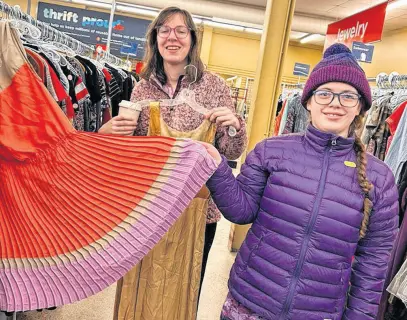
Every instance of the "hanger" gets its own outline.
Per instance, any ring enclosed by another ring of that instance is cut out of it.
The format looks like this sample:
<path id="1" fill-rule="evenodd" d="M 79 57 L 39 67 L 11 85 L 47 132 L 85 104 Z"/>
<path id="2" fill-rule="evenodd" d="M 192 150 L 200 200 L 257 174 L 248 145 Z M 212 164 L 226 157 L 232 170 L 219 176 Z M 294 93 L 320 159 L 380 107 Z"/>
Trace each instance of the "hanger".
<path id="1" fill-rule="evenodd" d="M 201 114 L 207 114 L 210 110 L 198 104 L 195 98 L 195 92 L 191 89 L 191 85 L 197 81 L 197 73 L 198 71 L 195 65 L 188 65 L 183 68 L 186 69 L 189 67 L 193 67 L 195 71 L 195 76 L 194 81 L 189 84 L 188 87 L 180 91 L 176 98 L 172 99 L 163 99 L 159 100 L 160 106 L 173 107 L 178 106 L 182 104 L 186 104 L 190 107 L 195 111 Z M 133 109 L 138 110 L 136 111 L 141 111 L 143 107 L 149 107 L 151 102 L 157 102 L 157 100 L 147 100 L 143 100 L 133 103 Z M 230 126 L 228 129 L 228 136 L 232 137 L 236 136 L 237 132 L 236 128 Z"/>

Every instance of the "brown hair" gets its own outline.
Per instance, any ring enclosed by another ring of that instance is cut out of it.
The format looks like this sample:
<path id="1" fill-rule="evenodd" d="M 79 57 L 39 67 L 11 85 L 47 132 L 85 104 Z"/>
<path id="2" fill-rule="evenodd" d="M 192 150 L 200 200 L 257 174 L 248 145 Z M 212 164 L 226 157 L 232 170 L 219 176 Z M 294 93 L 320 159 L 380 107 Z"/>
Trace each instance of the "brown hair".
<path id="1" fill-rule="evenodd" d="M 373 187 L 367 178 L 366 172 L 367 166 L 367 157 L 365 149 L 358 132 L 363 126 L 363 117 L 364 111 L 360 115 L 356 116 L 350 128 L 350 134 L 355 136 L 354 150 L 355 150 L 357 158 L 356 164 L 358 180 L 361 189 L 364 195 L 363 218 L 361 227 L 360 232 L 360 239 L 365 237 L 370 218 L 370 214 L 372 210 L 373 205 L 370 199 L 369 193 Z M 362 109 L 363 111 L 363 104 Z"/>
<path id="2" fill-rule="evenodd" d="M 199 43 L 197 34 L 198 34 L 196 26 L 190 13 L 177 7 L 169 7 L 162 10 L 153 22 L 149 26 L 147 34 L 146 50 L 144 60 L 145 65 L 140 75 L 144 79 L 148 80 L 153 73 L 155 74 L 159 81 L 164 85 L 167 81 L 167 76 L 164 70 L 164 61 L 158 49 L 157 40 L 157 28 L 161 26 L 171 17 L 176 14 L 181 14 L 184 18 L 186 26 L 190 29 L 191 37 L 191 47 L 188 56 L 188 64 L 194 65 L 197 69 L 197 81 L 201 80 L 204 70 L 204 65 L 200 59 L 199 50 Z M 195 72 L 194 68 L 186 68 L 186 75 L 187 79 L 190 83 L 195 80 Z"/>

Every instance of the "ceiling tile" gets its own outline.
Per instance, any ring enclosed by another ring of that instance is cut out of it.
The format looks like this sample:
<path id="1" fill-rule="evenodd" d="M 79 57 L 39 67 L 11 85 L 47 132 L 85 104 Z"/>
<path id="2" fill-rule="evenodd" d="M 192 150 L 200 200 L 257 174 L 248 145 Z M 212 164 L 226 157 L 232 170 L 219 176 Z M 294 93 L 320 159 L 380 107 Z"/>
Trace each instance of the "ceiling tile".
<path id="1" fill-rule="evenodd" d="M 347 0 L 326 0 L 321 3 L 321 1 L 317 1 L 317 6 L 321 5 L 322 3 L 327 4 L 333 6 L 343 5 L 344 4 L 348 2 Z"/>
<path id="2" fill-rule="evenodd" d="M 338 6 L 333 8 L 327 12 L 331 15 L 334 15 L 339 18 L 342 18 L 350 16 L 355 13 L 353 9 L 346 8 L 341 6 Z"/>
<path id="3" fill-rule="evenodd" d="M 406 19 L 402 17 L 397 17 L 399 18 L 395 18 L 387 20 L 385 22 L 384 28 L 386 31 L 400 29 L 407 27 L 407 19 Z"/>
<path id="4" fill-rule="evenodd" d="M 345 8 L 350 10 L 350 12 L 357 13 L 365 10 L 370 8 L 371 6 L 370 4 L 354 2 L 348 2 L 338 7 L 342 8 Z"/>
<path id="5" fill-rule="evenodd" d="M 386 20 L 388 19 L 392 19 L 397 17 L 401 17 L 402 16 L 407 15 L 407 10 L 401 9 L 397 10 L 392 10 L 387 12 L 386 16 Z"/>
<path id="6" fill-rule="evenodd" d="M 297 2 L 295 10 L 299 12 L 303 12 L 316 14 L 315 13 L 315 11 L 321 12 L 325 12 L 337 6 L 335 6 L 322 2 L 315 6 L 311 9 L 310 6 L 310 4 L 306 3 L 299 3 Z"/>
<path id="7" fill-rule="evenodd" d="M 256 6 L 266 7 L 267 1 L 268 0 L 228 0 L 227 2 L 239 4 L 253 5 Z M 220 0 L 209 0 L 211 1 L 215 1 L 216 2 Z"/>
<path id="8" fill-rule="evenodd" d="M 392 6 L 393 5 L 389 4 L 389 8 L 388 12 L 391 12 L 401 10 L 406 10 L 407 8 L 407 3 L 404 3 L 400 0 L 396 1 L 398 2 L 394 2 L 397 4 L 396 7 L 392 8 Z"/>

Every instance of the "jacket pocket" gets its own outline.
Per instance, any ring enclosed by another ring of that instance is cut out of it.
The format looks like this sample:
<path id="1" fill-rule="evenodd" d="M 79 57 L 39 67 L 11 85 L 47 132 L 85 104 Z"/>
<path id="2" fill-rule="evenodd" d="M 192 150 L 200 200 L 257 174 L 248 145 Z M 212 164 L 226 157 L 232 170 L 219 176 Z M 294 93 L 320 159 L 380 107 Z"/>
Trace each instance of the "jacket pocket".
<path id="1" fill-rule="evenodd" d="M 346 306 L 347 300 L 348 292 L 350 277 L 351 267 L 348 265 L 341 265 L 340 273 L 340 284 L 339 284 L 341 287 L 340 291 L 340 295 L 337 300 L 336 307 L 336 313 L 340 313 L 338 319 L 341 319 Z"/>
<path id="2" fill-rule="evenodd" d="M 236 272 L 239 276 L 240 275 L 248 269 L 253 258 L 261 245 L 262 240 L 264 236 L 262 235 L 259 239 L 250 229 L 246 239 L 247 242 L 252 242 L 253 244 L 251 247 L 249 254 L 246 259 L 245 261 L 242 256 L 240 256 L 241 260 L 241 264 L 237 265 Z M 256 239 L 255 241 L 253 240 Z"/>

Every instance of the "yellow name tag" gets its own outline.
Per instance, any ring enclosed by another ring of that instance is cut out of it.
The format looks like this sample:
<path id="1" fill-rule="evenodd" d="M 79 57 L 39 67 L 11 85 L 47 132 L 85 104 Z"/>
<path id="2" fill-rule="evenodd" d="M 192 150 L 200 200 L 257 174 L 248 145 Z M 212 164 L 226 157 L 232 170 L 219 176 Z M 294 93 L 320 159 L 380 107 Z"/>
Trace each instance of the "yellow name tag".
<path id="1" fill-rule="evenodd" d="M 356 163 L 350 161 L 346 161 L 344 162 L 345 166 L 353 168 L 356 168 Z"/>

